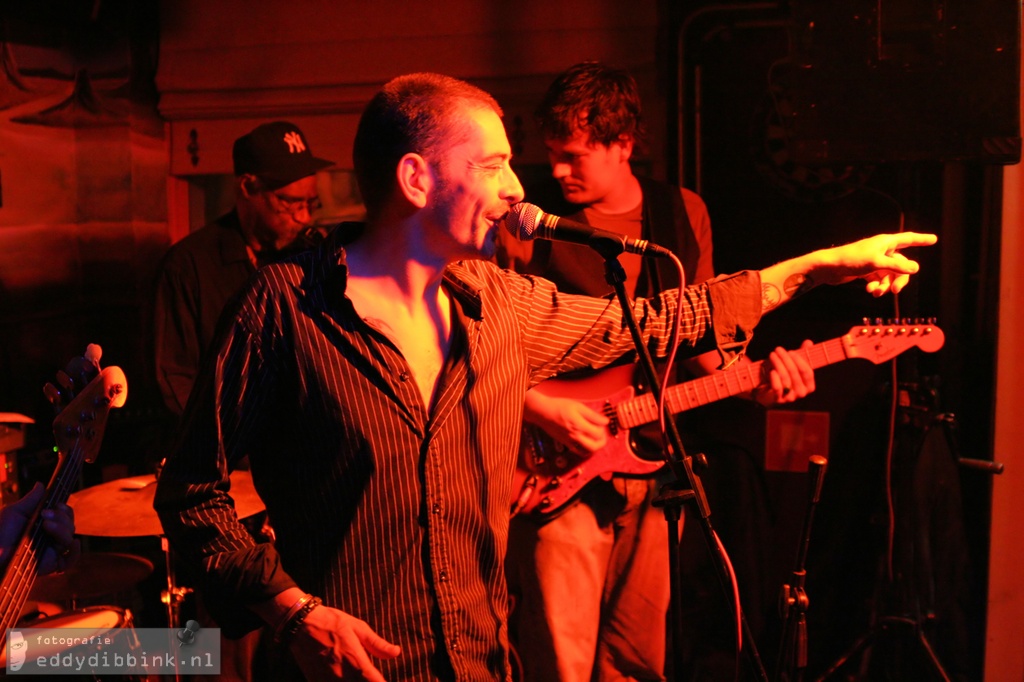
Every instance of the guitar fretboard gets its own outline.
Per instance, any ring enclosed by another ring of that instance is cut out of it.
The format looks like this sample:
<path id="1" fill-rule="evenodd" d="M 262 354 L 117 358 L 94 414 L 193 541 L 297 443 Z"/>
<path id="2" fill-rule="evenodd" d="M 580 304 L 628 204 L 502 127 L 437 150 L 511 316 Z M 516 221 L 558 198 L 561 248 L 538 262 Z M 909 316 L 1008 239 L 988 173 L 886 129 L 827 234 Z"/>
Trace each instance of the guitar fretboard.
<path id="1" fill-rule="evenodd" d="M 718 372 L 670 387 L 667 391 L 666 400 L 669 412 L 675 414 L 719 400 L 749 392 L 766 381 L 769 369 L 765 365 L 765 361 L 757 361 L 734 369 Z M 628 429 L 658 420 L 658 406 L 652 394 L 648 393 L 616 405 L 617 420 L 620 426 Z M 815 344 L 805 349 L 798 349 L 790 352 L 802 355 L 814 369 L 848 359 L 846 336 Z"/>
<path id="2" fill-rule="evenodd" d="M 30 521 L 30 530 L 15 547 L 0 582 L 0 635 L 5 634 L 6 630 L 15 626 L 26 600 L 34 585 L 40 559 L 47 542 L 42 526 L 42 521 L 37 513 Z M 58 504 L 67 502 L 82 470 L 82 452 L 76 451 L 61 459 L 48 493 L 40 509 L 52 509 Z"/>

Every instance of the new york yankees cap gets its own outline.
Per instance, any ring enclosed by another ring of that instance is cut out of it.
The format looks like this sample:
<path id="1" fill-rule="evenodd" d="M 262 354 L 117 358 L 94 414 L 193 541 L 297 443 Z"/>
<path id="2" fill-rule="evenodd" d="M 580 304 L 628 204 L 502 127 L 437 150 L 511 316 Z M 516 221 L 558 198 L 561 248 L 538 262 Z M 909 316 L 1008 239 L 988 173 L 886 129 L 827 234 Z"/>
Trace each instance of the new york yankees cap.
<path id="1" fill-rule="evenodd" d="M 260 125 L 234 142 L 232 155 L 235 175 L 253 174 L 260 178 L 268 190 L 273 190 L 314 174 L 319 170 L 332 166 L 334 162 L 313 156 L 304 134 L 296 125 L 286 121 L 276 121 Z"/>

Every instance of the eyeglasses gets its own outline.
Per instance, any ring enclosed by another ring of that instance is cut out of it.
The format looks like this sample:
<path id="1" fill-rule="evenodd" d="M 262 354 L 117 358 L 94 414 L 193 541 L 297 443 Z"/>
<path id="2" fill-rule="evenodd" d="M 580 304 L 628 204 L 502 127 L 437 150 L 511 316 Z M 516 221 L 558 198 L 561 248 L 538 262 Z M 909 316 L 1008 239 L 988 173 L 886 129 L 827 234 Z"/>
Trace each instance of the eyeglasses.
<path id="1" fill-rule="evenodd" d="M 319 197 L 307 199 L 299 197 L 292 197 L 280 194 L 269 190 L 267 194 L 272 197 L 277 204 L 276 210 L 280 213 L 288 213 L 294 216 L 298 215 L 304 207 L 310 216 L 322 207 Z"/>

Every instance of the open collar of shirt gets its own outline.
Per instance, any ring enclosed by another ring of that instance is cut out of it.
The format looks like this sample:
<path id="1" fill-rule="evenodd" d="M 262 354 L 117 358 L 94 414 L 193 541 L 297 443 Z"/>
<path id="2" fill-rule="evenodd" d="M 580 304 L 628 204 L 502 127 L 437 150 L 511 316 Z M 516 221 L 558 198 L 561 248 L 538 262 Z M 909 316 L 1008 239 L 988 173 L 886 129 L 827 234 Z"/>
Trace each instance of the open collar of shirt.
<path id="1" fill-rule="evenodd" d="M 465 261 L 459 261 L 448 266 L 443 277 L 443 284 L 453 297 L 462 313 L 471 319 L 478 321 L 482 319 L 482 293 L 485 287 L 484 283 L 480 277 L 472 271 Z M 330 295 L 336 296 L 338 301 L 344 298 L 347 284 L 348 270 L 344 245 L 335 239 L 331 239 L 323 245 L 321 265 L 317 277 L 328 290 Z M 344 232 L 339 229 L 334 234 Z"/>

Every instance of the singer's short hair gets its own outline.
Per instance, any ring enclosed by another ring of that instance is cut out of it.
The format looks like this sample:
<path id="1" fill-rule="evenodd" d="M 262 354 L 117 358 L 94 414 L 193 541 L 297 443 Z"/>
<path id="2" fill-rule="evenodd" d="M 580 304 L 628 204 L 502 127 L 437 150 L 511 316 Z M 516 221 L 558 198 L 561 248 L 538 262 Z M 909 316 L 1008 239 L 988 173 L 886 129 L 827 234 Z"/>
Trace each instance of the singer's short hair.
<path id="1" fill-rule="evenodd" d="M 467 140 L 468 130 L 463 112 L 468 108 L 483 108 L 492 110 L 502 117 L 502 110 L 494 98 L 483 90 L 458 79 L 434 73 L 414 73 L 395 78 L 384 85 L 369 102 L 360 119 L 353 146 L 353 161 L 356 178 L 368 216 L 373 216 L 382 206 L 396 186 L 396 165 L 406 153 L 418 153 L 434 166 L 442 162 L 445 151 Z"/>
<path id="2" fill-rule="evenodd" d="M 573 65 L 560 74 L 549 87 L 535 113 L 538 126 L 546 139 L 567 139 L 578 131 L 589 132 L 591 142 L 608 145 L 625 137 L 642 146 L 646 134 L 638 88 L 635 80 L 627 71 L 598 62 L 588 61 Z"/>

